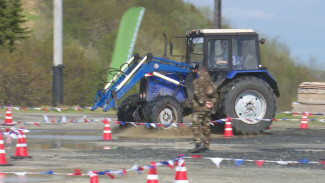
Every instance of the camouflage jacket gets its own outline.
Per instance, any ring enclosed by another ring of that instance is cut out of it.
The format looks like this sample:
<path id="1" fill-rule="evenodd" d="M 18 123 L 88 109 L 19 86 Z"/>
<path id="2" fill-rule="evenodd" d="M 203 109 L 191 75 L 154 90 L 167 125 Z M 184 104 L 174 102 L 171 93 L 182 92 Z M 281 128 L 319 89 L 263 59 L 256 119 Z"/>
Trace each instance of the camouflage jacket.
<path id="1" fill-rule="evenodd" d="M 202 74 L 197 78 L 193 81 L 194 97 L 192 104 L 193 112 L 199 112 L 212 111 L 212 109 L 209 109 L 205 107 L 205 102 L 208 101 L 209 101 L 214 104 L 214 107 L 216 107 L 216 103 L 218 99 L 218 96 L 216 91 L 216 87 L 213 82 L 212 82 L 208 73 L 204 74 Z"/>

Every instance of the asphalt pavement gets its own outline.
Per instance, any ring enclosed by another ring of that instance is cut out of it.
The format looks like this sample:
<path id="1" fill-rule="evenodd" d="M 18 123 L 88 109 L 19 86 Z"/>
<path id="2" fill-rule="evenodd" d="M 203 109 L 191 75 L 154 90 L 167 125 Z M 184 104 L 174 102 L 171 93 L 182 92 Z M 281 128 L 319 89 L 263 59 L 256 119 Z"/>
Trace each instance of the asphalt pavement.
<path id="1" fill-rule="evenodd" d="M 175 178 L 175 170 L 168 167 L 165 162 L 175 161 L 181 153 L 184 157 L 188 182 L 221 182 L 225 183 L 240 182 L 290 182 L 294 183 L 313 182 L 324 182 L 325 178 L 323 160 L 325 156 L 325 124 L 320 122 L 309 122 L 308 129 L 299 129 L 299 122 L 278 121 L 273 123 L 273 128 L 260 135 L 240 136 L 235 136 L 229 139 L 225 139 L 222 134 L 212 134 L 210 152 L 198 154 L 192 154 L 187 151 L 194 147 L 189 127 L 182 127 L 169 129 L 149 130 L 143 126 L 133 127 L 121 130 L 114 121 L 116 116 L 109 116 L 103 113 L 49 113 L 45 115 L 54 121 L 50 123 L 41 123 L 44 119 L 44 113 L 20 112 L 12 115 L 15 121 L 30 122 L 16 126 L 23 126 L 31 131 L 25 135 L 28 146 L 28 153 L 33 158 L 23 159 L 11 159 L 10 156 L 16 152 L 16 143 L 14 138 L 11 143 L 5 143 L 7 162 L 14 165 L 0 167 L 0 172 L 7 172 L 1 182 L 89 182 L 88 171 L 109 172 L 114 176 L 113 181 L 108 175 L 98 175 L 100 182 L 145 182 L 147 178 L 148 167 L 152 161 L 157 162 L 157 171 L 159 178 L 159 182 L 173 182 Z M 100 120 L 108 117 L 112 119 L 111 125 L 113 140 L 102 141 L 104 125 Z M 67 176 L 79 167 L 83 176 Z M 63 123 L 55 122 L 62 116 L 67 117 L 67 122 Z M 140 167 L 138 172 L 132 167 L 136 164 Z M 41 125 L 36 125 L 31 122 L 36 122 Z M 27 172 L 21 177 L 22 172 Z M 43 172 L 53 172 L 48 174 Z"/>

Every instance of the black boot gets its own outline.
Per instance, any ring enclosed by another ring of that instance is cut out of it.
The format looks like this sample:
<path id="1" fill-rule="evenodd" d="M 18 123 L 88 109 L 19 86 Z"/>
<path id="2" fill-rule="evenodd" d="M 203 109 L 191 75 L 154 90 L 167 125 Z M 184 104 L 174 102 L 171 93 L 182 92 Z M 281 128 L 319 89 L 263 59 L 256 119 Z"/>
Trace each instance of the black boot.
<path id="1" fill-rule="evenodd" d="M 198 151 L 200 151 L 203 147 L 202 148 L 201 144 L 196 144 L 194 148 L 195 149 L 193 149 L 188 152 L 193 153 L 198 153 Z"/>
<path id="2" fill-rule="evenodd" d="M 203 147 L 200 151 L 200 153 L 204 153 L 209 151 L 209 143 L 204 143 L 204 146 Z"/>
<path id="3" fill-rule="evenodd" d="M 205 153 L 209 151 L 209 148 L 208 147 L 204 147 L 200 149 L 198 153 Z"/>

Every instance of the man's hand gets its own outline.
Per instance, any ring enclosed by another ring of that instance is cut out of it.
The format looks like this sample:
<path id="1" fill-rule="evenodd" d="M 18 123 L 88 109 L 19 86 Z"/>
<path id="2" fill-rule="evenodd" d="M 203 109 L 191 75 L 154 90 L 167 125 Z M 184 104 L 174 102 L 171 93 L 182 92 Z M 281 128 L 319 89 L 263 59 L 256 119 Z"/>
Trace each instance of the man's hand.
<path id="1" fill-rule="evenodd" d="M 205 107 L 208 107 L 206 108 L 210 109 L 214 106 L 210 101 L 206 101 L 205 103 Z"/>

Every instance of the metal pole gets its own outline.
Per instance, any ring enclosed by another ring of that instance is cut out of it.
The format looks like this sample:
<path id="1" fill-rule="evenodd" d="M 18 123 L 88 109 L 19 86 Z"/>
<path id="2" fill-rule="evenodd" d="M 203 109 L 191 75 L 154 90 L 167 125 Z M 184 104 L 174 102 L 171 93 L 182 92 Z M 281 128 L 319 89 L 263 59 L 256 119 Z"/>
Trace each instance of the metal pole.
<path id="1" fill-rule="evenodd" d="M 53 97 L 53 106 L 59 106 L 63 104 L 63 69 L 62 48 L 62 9 L 63 5 L 62 4 L 62 0 L 54 0 L 54 12 L 53 10 L 54 16 L 54 48 L 53 52 L 54 50 L 53 60 L 54 58 L 53 67 L 53 91 L 52 89 Z"/>
<path id="2" fill-rule="evenodd" d="M 216 29 L 221 29 L 221 0 L 215 0 L 214 9 L 214 25 Z"/>

